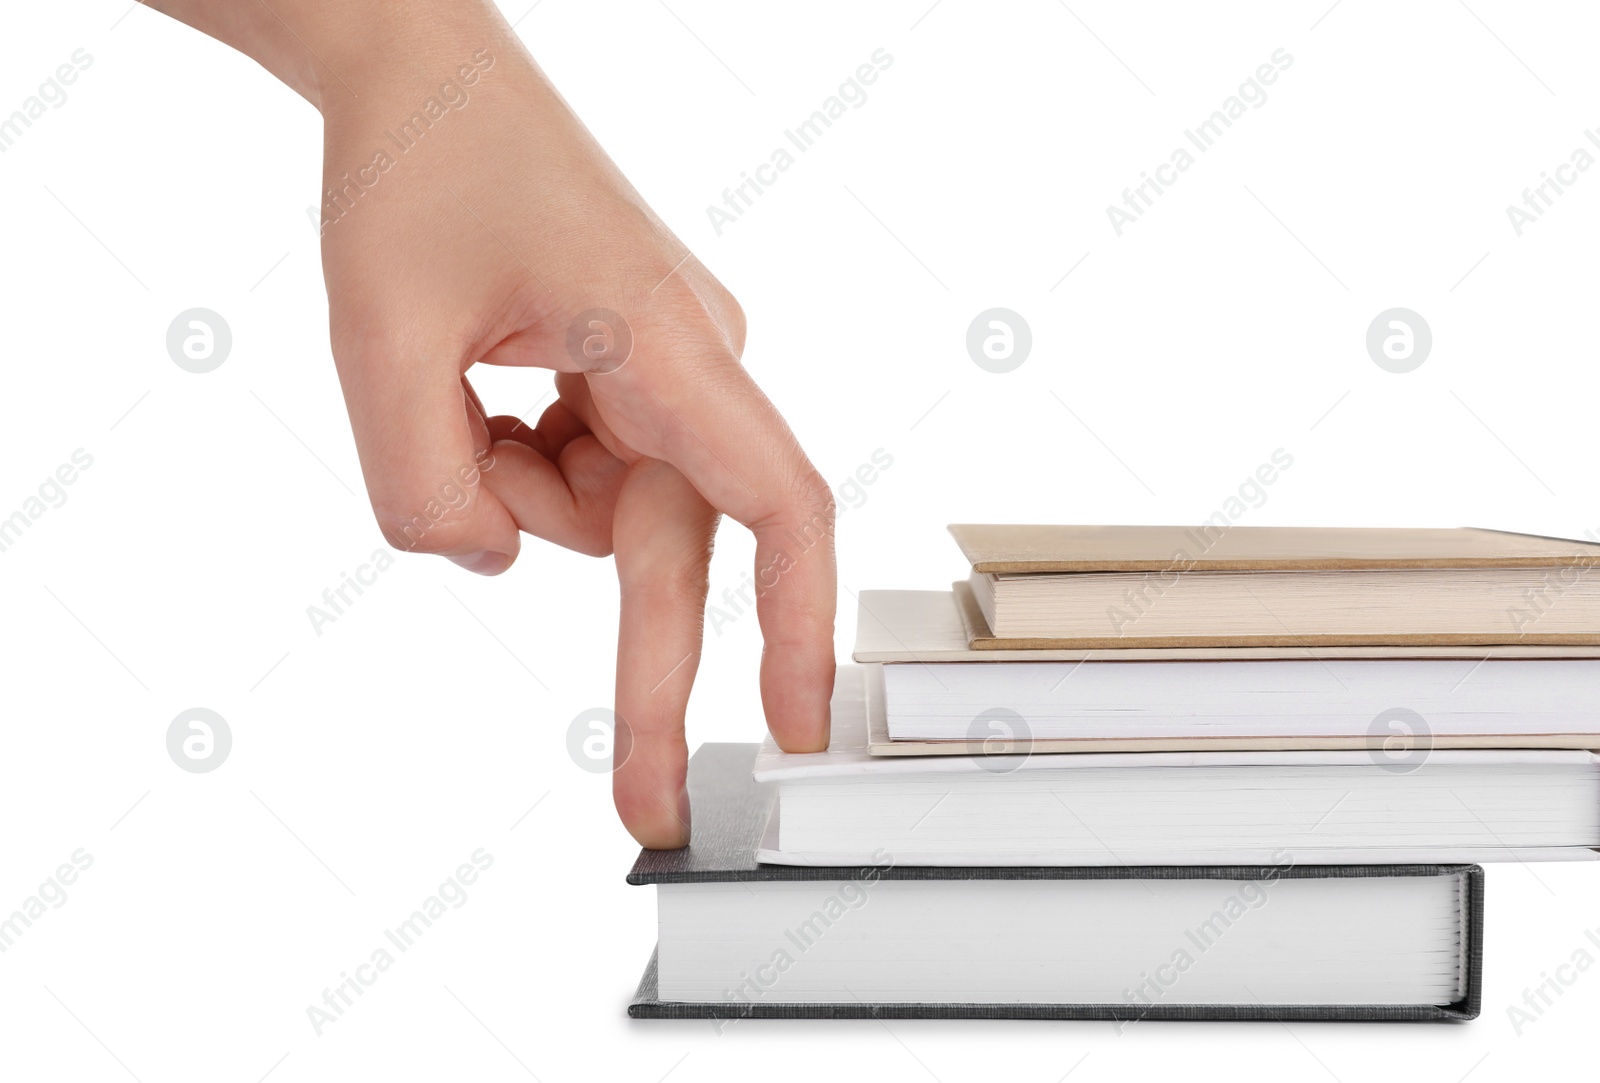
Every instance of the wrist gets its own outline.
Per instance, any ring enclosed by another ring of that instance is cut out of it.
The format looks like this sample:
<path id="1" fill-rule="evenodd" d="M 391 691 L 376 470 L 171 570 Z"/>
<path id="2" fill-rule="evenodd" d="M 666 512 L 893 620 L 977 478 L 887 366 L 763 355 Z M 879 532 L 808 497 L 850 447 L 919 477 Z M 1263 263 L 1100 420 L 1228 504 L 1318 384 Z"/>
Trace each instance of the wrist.
<path id="1" fill-rule="evenodd" d="M 145 0 L 148 5 L 244 53 L 324 113 L 353 104 L 365 93 L 379 96 L 416 78 L 432 79 L 437 71 L 475 62 L 471 58 L 479 49 L 497 55 L 519 45 L 495 7 L 486 0 L 395 0 L 276 0 L 272 3 L 220 3 L 215 0 Z"/>
<path id="2" fill-rule="evenodd" d="M 520 45 L 493 5 L 485 0 L 401 0 L 392 4 L 370 0 L 294 0 L 292 5 L 304 19 L 303 45 L 311 60 L 317 105 L 324 115 L 372 106 L 393 95 L 408 99 L 417 91 L 455 76 L 459 69 L 483 66 Z"/>

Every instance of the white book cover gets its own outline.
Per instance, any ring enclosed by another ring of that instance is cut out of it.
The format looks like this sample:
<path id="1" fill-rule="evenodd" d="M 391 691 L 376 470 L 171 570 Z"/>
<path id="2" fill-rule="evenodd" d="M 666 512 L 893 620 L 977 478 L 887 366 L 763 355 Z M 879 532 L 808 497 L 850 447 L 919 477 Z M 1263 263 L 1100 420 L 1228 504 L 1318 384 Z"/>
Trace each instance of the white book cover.
<path id="1" fill-rule="evenodd" d="M 1139 777 L 1129 771 L 1157 768 L 1195 769 L 1194 784 L 1215 787 L 1216 768 L 1304 768 L 1320 788 L 1284 790 L 1284 834 L 1299 862 L 1356 863 L 1593 860 L 1600 856 L 1590 845 L 1499 843 L 1506 830 L 1478 829 L 1483 822 L 1467 804 L 1453 833 L 1411 824 L 1408 814 L 1398 811 L 1382 845 L 1340 846 L 1333 839 L 1372 789 L 1363 782 L 1384 786 L 1391 778 L 1366 751 L 1182 752 L 1051 754 L 1005 756 L 873 757 L 867 749 L 865 668 L 842 665 L 835 687 L 831 748 L 820 753 L 786 754 L 768 736 L 753 766 L 756 781 L 777 783 L 780 794 L 758 859 L 775 864 L 830 866 L 869 861 L 880 843 L 871 837 L 877 826 L 842 813 L 832 824 L 828 806 L 857 792 L 876 801 L 927 802 L 927 826 L 919 833 L 909 807 L 885 812 L 885 830 L 901 829 L 899 861 L 924 865 L 1254 864 L 1279 860 L 1278 844 L 1208 846 L 1201 835 L 1184 838 L 1155 820 L 1140 837 Z M 1032 800 L 1082 770 L 1086 798 L 1101 785 L 1095 775 L 1120 778 L 1128 796 L 1128 817 L 1136 844 L 1063 849 L 1046 837 L 1051 830 L 1035 817 L 1056 813 L 1052 804 L 1035 805 L 1035 815 L 997 838 L 967 833 L 988 814 L 982 802 L 1002 775 L 1007 788 Z M 1426 762 L 1434 777 L 1453 770 L 1461 776 L 1507 773 L 1561 776 L 1543 804 L 1565 807 L 1568 818 L 1555 833 L 1588 837 L 1600 816 L 1600 800 L 1587 805 L 1597 756 L 1589 751 L 1533 749 L 1435 750 Z M 808 842 L 798 847 L 785 837 L 781 810 L 787 795 L 809 819 L 795 830 Z M 1363 789 L 1341 812 L 1343 782 L 1329 782 L 1329 770 L 1350 770 L 1348 786 Z M 1174 795 L 1159 792 L 1151 803 L 1157 814 Z M 1171 789 L 1171 770 L 1150 777 Z M 825 842 L 834 836 L 853 840 L 844 846 Z M 1387 822 L 1381 805 L 1374 809 L 1381 822 Z"/>
<path id="2" fill-rule="evenodd" d="M 832 728 L 829 748 L 821 753 L 784 753 L 767 734 L 755 762 L 755 779 L 778 782 L 867 775 L 987 774 L 1013 771 L 1130 767 L 1212 767 L 1236 765 L 1373 765 L 1372 756 L 1364 750 L 1092 753 L 980 757 L 959 756 L 885 758 L 869 755 L 868 746 L 866 666 L 840 665 L 832 703 Z M 1561 764 L 1578 765 L 1600 763 L 1593 751 L 1554 749 L 1432 749 L 1427 756 L 1429 764 L 1475 766 L 1494 764 Z"/>

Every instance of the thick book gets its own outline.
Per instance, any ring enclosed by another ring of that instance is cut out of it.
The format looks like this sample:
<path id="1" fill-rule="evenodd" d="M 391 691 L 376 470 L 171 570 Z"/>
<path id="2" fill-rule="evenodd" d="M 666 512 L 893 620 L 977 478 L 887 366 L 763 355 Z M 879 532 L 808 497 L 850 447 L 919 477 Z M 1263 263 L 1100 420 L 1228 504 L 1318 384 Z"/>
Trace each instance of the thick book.
<path id="1" fill-rule="evenodd" d="M 998 752 L 1087 752 L 1371 749 L 1400 762 L 1426 748 L 1600 748 L 1600 648 L 1513 646 L 1477 648 L 1238 648 L 976 652 L 969 649 L 957 603 L 949 591 L 864 591 L 860 593 L 855 658 L 867 664 L 868 751 L 874 755 L 968 755 Z"/>
<path id="2" fill-rule="evenodd" d="M 805 868 L 764 865 L 756 859 L 775 789 L 752 779 L 754 744 L 708 744 L 691 758 L 688 783 L 695 810 L 695 840 L 683 851 L 642 851 L 627 881 L 658 889 L 659 941 L 627 1012 L 634 1018 L 758 1019 L 797 1018 L 1095 1019 L 1133 1025 L 1142 1020 L 1463 1021 L 1477 1017 L 1481 1002 L 1483 873 L 1473 865 L 1300 865 L 1285 853 L 1260 866 L 921 868 L 885 851 L 850 867 Z"/>
<path id="3" fill-rule="evenodd" d="M 1364 749 L 1399 757 L 1436 748 L 1600 748 L 1600 660 L 1469 661 L 1343 660 L 1254 662 L 938 663 L 881 665 L 869 668 L 869 713 L 881 710 L 888 740 L 923 754 L 949 745 L 972 754 L 992 752 L 1328 749 Z"/>
<path id="4" fill-rule="evenodd" d="M 1511 658 L 1600 658 L 1600 644 L 1333 644 L 1132 647 L 1121 643 L 1108 647 L 1018 647 L 994 640 L 965 582 L 957 582 L 952 590 L 867 590 L 859 592 L 859 615 L 852 657 L 856 662 L 1035 661 L 1104 661 L 1250 660 L 1356 658 L 1458 659 Z M 973 640 L 990 641 L 975 649 Z"/>
<path id="5" fill-rule="evenodd" d="M 971 638 L 973 649 L 1075 647 L 1600 644 L 1600 577 L 1590 574 L 1600 562 L 1600 545 L 1481 529 L 1003 525 L 964 524 L 949 528 L 972 567 L 966 585 L 987 632 Z"/>
<path id="6" fill-rule="evenodd" d="M 1298 863 L 1340 863 L 1595 860 L 1600 846 L 1600 758 L 1590 751 L 1551 749 L 1455 749 L 1105 753 L 890 757 L 869 754 L 866 669 L 841 665 L 832 704 L 832 739 L 826 752 L 784 753 L 768 737 L 754 766 L 757 781 L 776 783 L 778 798 L 760 860 L 784 864 L 831 866 L 865 863 L 881 848 L 919 865 L 1265 864 L 1279 851 L 1290 851 Z M 989 722 L 1016 725 L 1001 714 Z"/>

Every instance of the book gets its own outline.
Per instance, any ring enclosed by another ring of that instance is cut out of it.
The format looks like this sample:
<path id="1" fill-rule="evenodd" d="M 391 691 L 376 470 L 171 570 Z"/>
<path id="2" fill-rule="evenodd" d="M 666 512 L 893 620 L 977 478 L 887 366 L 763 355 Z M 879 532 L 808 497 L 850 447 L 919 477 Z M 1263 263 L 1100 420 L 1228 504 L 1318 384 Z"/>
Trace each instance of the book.
<path id="1" fill-rule="evenodd" d="M 1589 573 L 1600 561 L 1600 545 L 1480 529 L 963 525 L 949 527 L 972 567 L 967 587 L 988 631 L 971 639 L 972 648 L 1037 647 L 1600 644 L 1600 578 Z"/>
<path id="2" fill-rule="evenodd" d="M 919 865 L 1031 865 L 1264 864 L 1284 850 L 1300 864 L 1339 863 L 1595 860 L 1600 843 L 1600 758 L 1590 751 L 1553 749 L 1414 749 L 1399 755 L 1382 750 L 1086 753 L 874 758 L 868 751 L 865 667 L 840 666 L 834 698 L 830 749 L 820 753 L 783 753 L 768 737 L 755 764 L 755 778 L 778 787 L 772 822 L 758 857 L 770 863 L 829 866 L 865 863 L 881 848 Z"/>
<path id="3" fill-rule="evenodd" d="M 690 759 L 688 784 L 696 812 L 695 840 L 683 851 L 641 851 L 627 882 L 657 887 L 659 942 L 627 1011 L 634 1018 L 711 1018 L 731 1024 L 746 1018 L 971 1018 L 1145 1020 L 1465 1021 L 1478 1015 L 1481 1001 L 1483 873 L 1473 865 L 1301 865 L 1284 855 L 1255 866 L 929 868 L 886 852 L 844 867 L 804 868 L 760 864 L 757 857 L 776 787 L 752 779 L 755 744 L 707 744 Z"/>
<path id="4" fill-rule="evenodd" d="M 866 590 L 859 592 L 857 633 L 851 656 L 857 662 L 1023 661 L 1162 660 L 1241 660 L 1359 658 L 1428 658 L 1481 660 L 1487 658 L 1600 658 L 1600 645 L 1566 644 L 1434 645 L 1425 644 L 1168 646 L 1141 647 L 1118 644 L 1108 647 L 1019 647 L 993 639 L 965 581 L 948 590 Z M 992 641 L 974 647 L 974 640 Z"/>
<path id="5" fill-rule="evenodd" d="M 1238 750 L 1382 749 L 1398 761 L 1418 749 L 1521 747 L 1600 749 L 1600 718 L 1590 706 L 1600 699 L 1600 649 L 1583 646 L 1242 648 L 1172 648 L 980 652 L 970 649 L 954 595 L 945 591 L 862 591 L 853 658 L 867 663 L 868 752 L 877 755 Z"/>
<path id="6" fill-rule="evenodd" d="M 1600 660 L 1419 660 L 1321 659 L 1312 661 L 1098 662 L 901 663 L 876 667 L 889 739 L 899 741 L 1009 744 L 1005 751 L 1044 750 L 1038 742 L 1093 751 L 1113 742 L 1132 750 L 1295 748 L 1372 748 L 1406 752 L 1414 748 L 1600 748 Z"/>

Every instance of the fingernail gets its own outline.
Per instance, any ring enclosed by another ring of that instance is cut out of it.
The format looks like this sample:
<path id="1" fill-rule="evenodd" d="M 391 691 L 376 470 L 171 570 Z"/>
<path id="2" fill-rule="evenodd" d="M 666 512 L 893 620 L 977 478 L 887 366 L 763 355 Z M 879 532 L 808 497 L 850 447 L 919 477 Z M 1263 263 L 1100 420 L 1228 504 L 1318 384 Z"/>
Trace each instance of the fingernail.
<path id="1" fill-rule="evenodd" d="M 483 551 L 475 553 L 462 555 L 451 555 L 449 559 L 460 566 L 474 573 L 486 576 L 499 575 L 510 567 L 513 561 L 512 556 L 492 551 Z"/>

